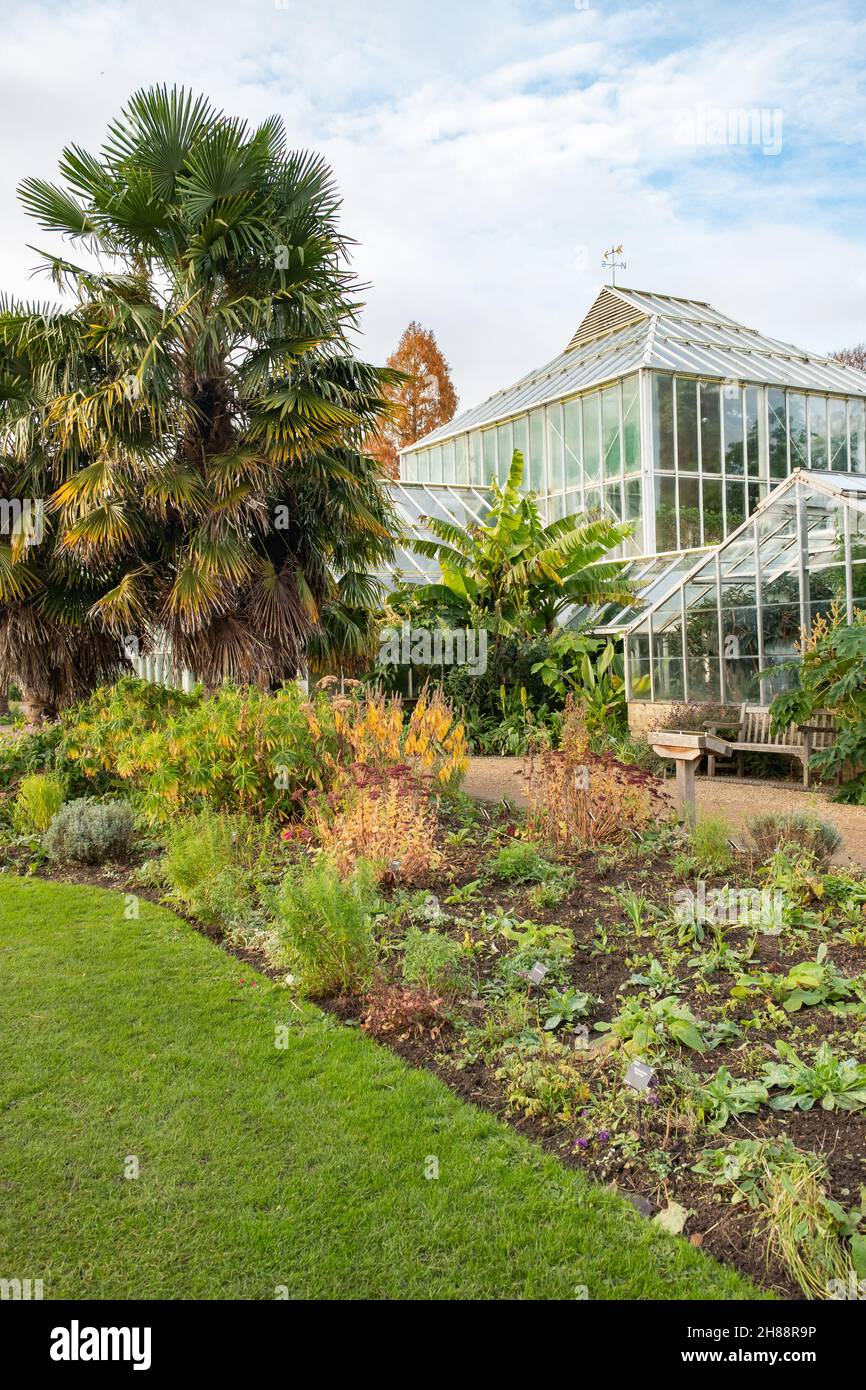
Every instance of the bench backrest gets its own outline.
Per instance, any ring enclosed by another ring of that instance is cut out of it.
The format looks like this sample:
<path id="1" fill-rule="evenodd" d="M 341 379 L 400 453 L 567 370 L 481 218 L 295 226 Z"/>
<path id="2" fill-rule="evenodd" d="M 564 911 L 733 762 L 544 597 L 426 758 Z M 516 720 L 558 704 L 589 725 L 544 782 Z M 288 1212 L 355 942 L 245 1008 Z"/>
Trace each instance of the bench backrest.
<path id="1" fill-rule="evenodd" d="M 775 734 L 771 730 L 770 711 L 768 707 L 743 705 L 742 720 L 738 740 L 742 742 L 765 745 L 771 748 L 775 746 L 802 746 L 804 739 L 804 733 L 793 724 Z M 812 733 L 812 748 L 818 748 L 832 745 L 835 732 L 835 717 L 827 712 L 815 712 L 808 721 L 809 725 L 820 730 Z"/>

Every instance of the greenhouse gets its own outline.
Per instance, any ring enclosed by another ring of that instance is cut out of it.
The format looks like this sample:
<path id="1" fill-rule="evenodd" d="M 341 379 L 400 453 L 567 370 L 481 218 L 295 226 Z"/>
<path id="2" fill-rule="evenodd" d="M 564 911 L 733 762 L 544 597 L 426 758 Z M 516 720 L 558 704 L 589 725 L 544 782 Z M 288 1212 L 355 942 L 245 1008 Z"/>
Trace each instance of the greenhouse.
<path id="1" fill-rule="evenodd" d="M 571 513 L 600 513 L 631 522 L 635 531 L 625 550 L 630 557 L 672 556 L 717 545 L 754 514 L 771 491 L 798 469 L 866 475 L 866 375 L 834 360 L 768 337 L 698 301 L 605 285 L 564 350 L 550 362 L 403 450 L 395 501 L 411 536 L 433 497 L 448 511 L 474 512 L 493 477 L 503 482 L 515 447 L 526 457 L 525 486 L 535 491 L 546 522 Z"/>
<path id="2" fill-rule="evenodd" d="M 606 515 L 633 523 L 633 535 L 620 550 L 638 597 L 626 608 L 575 612 L 570 619 L 625 638 L 629 701 L 766 702 L 793 674 L 785 669 L 767 675 L 792 657 L 801 629 L 836 602 L 849 612 L 866 601 L 866 373 L 764 335 L 697 301 L 606 285 L 597 297 L 564 351 L 547 364 L 401 452 L 401 477 L 392 494 L 407 536 L 396 565 L 401 578 L 423 580 L 431 576 L 431 563 L 411 553 L 411 537 L 424 536 L 424 517 L 437 514 L 464 527 L 484 518 L 490 480 L 504 481 L 515 447 L 525 456 L 524 487 L 534 490 L 545 523 L 569 514 Z"/>
<path id="3" fill-rule="evenodd" d="M 765 704 L 795 677 L 793 670 L 773 670 L 791 659 L 801 632 L 836 606 L 849 622 L 856 607 L 866 609 L 866 476 L 797 470 L 758 507 L 756 513 L 709 554 L 699 558 L 661 597 L 617 618 L 616 625 L 624 628 L 628 699 L 633 700 Z"/>

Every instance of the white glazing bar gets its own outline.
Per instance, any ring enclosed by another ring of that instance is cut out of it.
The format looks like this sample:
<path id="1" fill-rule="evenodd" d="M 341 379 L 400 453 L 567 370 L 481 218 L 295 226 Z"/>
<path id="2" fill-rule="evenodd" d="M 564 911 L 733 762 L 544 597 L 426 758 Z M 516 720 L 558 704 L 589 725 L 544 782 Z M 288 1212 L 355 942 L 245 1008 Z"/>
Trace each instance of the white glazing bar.
<path id="1" fill-rule="evenodd" d="M 753 520 L 753 539 L 755 559 L 754 567 L 755 571 L 756 620 L 757 630 L 759 672 L 763 672 L 765 668 L 765 660 L 763 626 L 762 593 L 762 579 L 759 528 L 758 519 Z M 763 706 L 767 703 L 765 695 L 765 682 L 762 677 L 760 684 L 760 701 Z"/>
<path id="2" fill-rule="evenodd" d="M 853 575 L 850 524 L 850 511 L 847 505 L 842 501 L 843 517 L 844 553 L 846 592 L 846 620 L 849 624 L 853 623 L 854 615 Z"/>
<path id="3" fill-rule="evenodd" d="M 720 554 L 718 549 L 715 556 L 715 566 L 717 605 L 717 620 L 719 659 L 719 682 L 720 704 L 725 705 L 727 696 L 724 669 L 724 661 L 723 657 L 724 645 L 722 603 L 721 570 Z"/>

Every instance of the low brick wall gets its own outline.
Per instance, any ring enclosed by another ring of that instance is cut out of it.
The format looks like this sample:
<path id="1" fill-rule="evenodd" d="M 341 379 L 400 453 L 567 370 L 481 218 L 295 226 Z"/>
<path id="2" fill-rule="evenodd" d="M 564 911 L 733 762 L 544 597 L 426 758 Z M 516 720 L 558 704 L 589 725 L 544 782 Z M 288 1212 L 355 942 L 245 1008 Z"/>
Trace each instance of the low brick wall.
<path id="1" fill-rule="evenodd" d="M 674 707 L 674 702 L 632 701 L 628 705 L 628 720 L 630 732 L 635 735 L 644 735 L 648 731 L 659 727 L 659 722 L 664 720 Z"/>

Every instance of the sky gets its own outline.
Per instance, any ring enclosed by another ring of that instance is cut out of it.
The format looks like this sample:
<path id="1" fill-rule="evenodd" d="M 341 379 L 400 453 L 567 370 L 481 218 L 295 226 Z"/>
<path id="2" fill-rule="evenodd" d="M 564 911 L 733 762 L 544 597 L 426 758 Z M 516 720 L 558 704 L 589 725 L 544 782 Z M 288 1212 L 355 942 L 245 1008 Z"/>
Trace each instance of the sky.
<path id="1" fill-rule="evenodd" d="M 55 177 L 58 156 L 69 142 L 97 151 L 108 124 L 136 88 L 161 83 L 187 85 L 251 124 L 275 112 L 283 117 L 293 146 L 317 149 L 330 161 L 343 196 L 343 230 L 355 240 L 354 266 L 367 288 L 358 352 L 383 362 L 411 318 L 432 329 L 451 367 L 462 410 L 561 352 L 609 272 L 600 267 L 605 247 L 623 244 L 623 285 L 702 299 L 755 328 L 822 353 L 866 339 L 866 0 L 756 4 L 733 0 L 651 3 L 605 0 L 185 0 L 0 0 L 0 289 L 32 298 L 49 296 L 50 286 L 30 274 L 40 257 L 30 246 L 58 249 L 19 209 L 15 187 L 24 176 Z"/>

